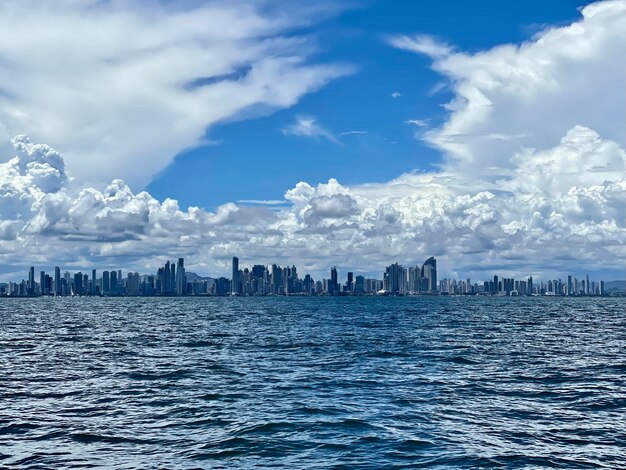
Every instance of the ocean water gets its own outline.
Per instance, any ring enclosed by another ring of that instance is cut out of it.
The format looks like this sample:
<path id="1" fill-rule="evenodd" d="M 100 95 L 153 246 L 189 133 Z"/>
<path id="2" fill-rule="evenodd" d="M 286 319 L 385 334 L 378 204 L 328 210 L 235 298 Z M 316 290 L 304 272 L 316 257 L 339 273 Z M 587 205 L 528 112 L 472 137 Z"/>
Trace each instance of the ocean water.
<path id="1" fill-rule="evenodd" d="M 0 468 L 317 468 L 593 468 L 626 468 L 626 298 L 389 298 L 355 297 L 351 298 L 265 298 L 101 299 L 80 298 L 0 299 Z"/>

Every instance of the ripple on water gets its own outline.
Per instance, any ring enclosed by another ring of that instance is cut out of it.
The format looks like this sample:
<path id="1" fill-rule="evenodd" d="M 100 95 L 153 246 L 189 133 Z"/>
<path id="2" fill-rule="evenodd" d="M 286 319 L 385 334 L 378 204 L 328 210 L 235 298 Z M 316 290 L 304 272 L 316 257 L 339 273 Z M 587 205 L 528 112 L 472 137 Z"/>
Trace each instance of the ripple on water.
<path id="1" fill-rule="evenodd" d="M 0 304 L 0 405 L 0 465 L 4 468 L 202 468 L 206 467 L 363 468 L 407 467 L 476 468 L 622 468 L 626 457 L 625 396 L 626 299 L 471 298 L 417 297 L 395 298 L 273 298 L 91 299 L 83 298 L 1 299 Z"/>

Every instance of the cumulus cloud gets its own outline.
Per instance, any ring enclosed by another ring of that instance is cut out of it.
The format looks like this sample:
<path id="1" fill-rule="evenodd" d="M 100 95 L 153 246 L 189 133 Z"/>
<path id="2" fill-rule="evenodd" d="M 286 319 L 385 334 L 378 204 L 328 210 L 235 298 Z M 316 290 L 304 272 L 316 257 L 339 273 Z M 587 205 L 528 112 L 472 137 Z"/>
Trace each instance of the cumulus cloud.
<path id="1" fill-rule="evenodd" d="M 520 152 L 511 159 L 514 165 L 506 176 L 489 186 L 470 187 L 465 175 L 449 172 L 407 174 L 386 183 L 345 186 L 333 179 L 316 187 L 302 181 L 284 194 L 287 206 L 271 208 L 228 203 L 211 212 L 193 207 L 182 211 L 175 200 L 158 201 L 146 192 L 134 193 L 122 180 L 114 180 L 102 191 L 91 188 L 73 190 L 64 183 L 57 188 L 32 177 L 33 162 L 59 170 L 63 181 L 62 159 L 52 148 L 32 143 L 24 136 L 12 140 L 18 154 L 0 167 L 0 206 L 3 212 L 0 227 L 0 260 L 8 265 L 22 263 L 22 253 L 29 252 L 29 262 L 54 260 L 67 266 L 130 267 L 148 272 L 166 256 L 187 256 L 191 269 L 217 275 L 226 271 L 230 255 L 257 262 L 291 262 L 318 274 L 334 263 L 367 273 L 393 260 L 416 263 L 428 255 L 439 256 L 442 267 L 476 274 L 498 266 L 501 273 L 533 274 L 539 265 L 547 272 L 572 269 L 569 259 L 576 259 L 576 269 L 595 269 L 600 259 L 606 269 L 620 269 L 626 256 L 626 211 L 626 151 L 615 142 L 604 140 L 591 129 L 576 125 L 552 148 Z"/>
<path id="2" fill-rule="evenodd" d="M 448 157 L 440 172 L 411 172 L 388 182 L 347 186 L 334 179 L 315 185 L 300 181 L 284 194 L 285 207 L 228 203 L 212 212 L 193 207 L 183 211 L 175 200 L 158 201 L 146 192 L 135 193 L 122 180 L 114 180 L 103 190 L 86 187 L 78 189 L 69 184 L 62 157 L 49 146 L 35 144 L 23 136 L 13 139 L 14 151 L 11 158 L 0 166 L 0 263 L 23 266 L 23 253 L 28 253 L 28 263 L 45 264 L 50 260 L 67 267 L 121 267 L 150 272 L 167 257 L 186 256 L 193 271 L 217 275 L 228 272 L 229 256 L 238 255 L 242 261 L 295 263 L 304 271 L 327 275 L 328 265 L 335 264 L 361 273 L 378 272 L 390 262 L 416 263 L 431 255 L 439 257 L 443 275 L 456 274 L 478 278 L 495 273 L 510 275 L 556 275 L 604 270 L 622 275 L 626 254 L 626 156 L 624 136 L 624 72 L 615 57 L 624 56 L 624 1 L 590 5 L 582 10 L 583 20 L 566 27 L 548 29 L 521 46 L 505 45 L 470 56 L 450 49 L 445 54 L 430 52 L 436 69 L 449 78 L 454 96 L 448 120 L 442 127 L 426 129 L 425 137 Z M 299 119 L 293 129 L 304 135 L 321 136 L 314 119 Z"/>
<path id="3" fill-rule="evenodd" d="M 581 10 L 582 19 L 568 26 L 547 28 L 528 41 L 518 45 L 507 44 L 473 54 L 458 52 L 432 38 L 421 36 L 417 38 L 397 37 L 390 42 L 393 46 L 428 55 L 433 59 L 433 69 L 447 78 L 455 98 L 445 105 L 451 114 L 443 126 L 430 130 L 421 136 L 446 155 L 451 170 L 485 176 L 485 168 L 494 169 L 493 178 L 499 177 L 499 168 L 512 167 L 511 157 L 524 148 L 547 148 L 555 145 L 575 125 L 590 127 L 604 137 L 622 144 L 626 142 L 626 94 L 624 88 L 626 69 L 617 58 L 626 56 L 626 2 L 618 0 L 590 4 Z"/>
<path id="4" fill-rule="evenodd" d="M 333 12 L 331 6 L 299 6 L 297 12 L 283 6 L 280 12 L 269 2 L 246 1 L 234 3 L 220 0 L 208 2 L 97 2 L 12 0 L 0 2 L 0 140 L 7 142 L 13 135 L 25 132 L 62 150 L 70 173 L 82 182 L 103 183 L 120 176 L 135 188 L 145 185 L 180 152 L 203 142 L 206 129 L 214 123 L 251 113 L 292 106 L 303 95 L 350 71 L 344 64 L 313 64 L 307 59 L 316 47 L 311 38 L 292 32 Z"/>

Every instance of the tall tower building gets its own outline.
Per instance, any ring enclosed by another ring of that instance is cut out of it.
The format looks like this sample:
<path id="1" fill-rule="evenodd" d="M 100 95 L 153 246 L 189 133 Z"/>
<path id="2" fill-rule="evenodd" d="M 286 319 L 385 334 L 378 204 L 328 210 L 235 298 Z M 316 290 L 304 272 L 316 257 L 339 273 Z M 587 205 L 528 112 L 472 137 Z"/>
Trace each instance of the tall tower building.
<path id="1" fill-rule="evenodd" d="M 32 265 L 29 270 L 29 274 L 28 287 L 27 287 L 29 295 L 33 295 L 35 292 L 35 285 L 34 268 Z"/>
<path id="2" fill-rule="evenodd" d="M 104 294 L 108 295 L 110 291 L 110 276 L 108 271 L 103 271 L 102 278 L 102 294 Z"/>
<path id="3" fill-rule="evenodd" d="M 179 295 L 184 295 L 186 292 L 186 281 L 184 265 L 184 258 L 179 258 L 178 260 L 176 278 L 176 293 Z"/>
<path id="4" fill-rule="evenodd" d="M 234 295 L 240 293 L 239 265 L 239 261 L 237 257 L 232 257 L 232 273 L 231 290 L 231 294 Z"/>
<path id="5" fill-rule="evenodd" d="M 83 291 L 83 276 L 81 272 L 79 272 L 74 274 L 74 287 L 73 294 L 76 295 L 82 295 Z"/>
<path id="6" fill-rule="evenodd" d="M 567 282 L 567 295 L 569 296 L 573 295 L 573 283 L 572 276 L 570 275 L 568 275 Z"/>
<path id="7" fill-rule="evenodd" d="M 40 280 L 39 293 L 40 295 L 44 295 L 46 293 L 45 290 L 45 271 L 40 271 Z"/>
<path id="8" fill-rule="evenodd" d="M 435 257 L 431 257 L 426 260 L 422 266 L 420 274 L 422 291 L 432 293 L 436 292 L 438 288 L 437 275 L 437 263 Z M 497 279 L 496 282 L 497 285 Z"/>
<path id="9" fill-rule="evenodd" d="M 110 288 L 109 292 L 112 294 L 117 294 L 118 290 L 118 285 L 117 272 L 115 271 L 111 271 L 110 274 Z"/>
<path id="10" fill-rule="evenodd" d="M 54 284 L 55 294 L 57 295 L 61 295 L 61 280 L 60 267 L 56 266 L 55 265 Z"/>
<path id="11" fill-rule="evenodd" d="M 169 259 L 165 264 L 164 266 L 162 286 L 162 292 L 163 294 L 167 294 L 171 293 L 170 288 L 170 276 L 171 272 Z"/>
<path id="12" fill-rule="evenodd" d="M 335 266 L 332 266 L 331 271 L 331 282 L 329 292 L 332 295 L 337 295 L 338 293 L 338 283 L 337 270 Z"/>
<path id="13" fill-rule="evenodd" d="M 394 294 L 404 294 L 406 290 L 406 271 L 403 266 L 398 264 L 399 263 L 394 263 L 386 268 L 384 277 L 385 284 L 385 288 L 389 293 Z"/>

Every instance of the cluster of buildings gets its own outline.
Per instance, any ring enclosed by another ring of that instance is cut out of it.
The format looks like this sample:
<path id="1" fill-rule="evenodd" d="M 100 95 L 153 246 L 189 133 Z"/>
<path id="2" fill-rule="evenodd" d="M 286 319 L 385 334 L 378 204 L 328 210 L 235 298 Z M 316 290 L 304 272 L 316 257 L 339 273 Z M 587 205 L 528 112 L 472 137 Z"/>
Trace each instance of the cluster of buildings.
<path id="1" fill-rule="evenodd" d="M 296 266 L 284 267 L 274 264 L 268 266 L 262 265 L 254 265 L 251 269 L 245 268 L 240 270 L 238 257 L 232 259 L 231 295 L 290 295 L 294 294 L 309 295 L 356 295 L 385 293 L 398 295 L 406 293 L 437 293 L 437 275 L 436 262 L 435 258 L 429 258 L 422 267 L 410 267 L 408 279 L 407 270 L 397 264 L 387 267 L 382 280 L 369 278 L 348 271 L 345 282 L 339 282 L 337 269 L 334 265 L 330 270 L 330 278 L 315 280 L 308 274 L 300 279 Z"/>
<path id="2" fill-rule="evenodd" d="M 537 295 L 574 296 L 605 295 L 604 282 L 589 281 L 589 276 L 581 280 L 568 276 L 566 281 L 558 280 L 534 282 L 532 277 L 522 280 L 494 276 L 492 280 L 472 283 L 470 279 L 462 280 L 437 279 L 437 260 L 431 256 L 420 266 L 405 267 L 395 262 L 386 268 L 382 279 L 367 278 L 348 271 L 345 282 L 339 282 L 336 266 L 331 268 L 329 278 L 314 280 L 308 273 L 303 277 L 299 276 L 296 266 L 254 265 L 240 270 L 238 257 L 232 257 L 232 278 L 204 278 L 186 273 L 183 257 L 176 262 L 167 261 L 154 275 L 141 275 L 136 272 L 129 272 L 124 278 L 121 270 L 102 271 L 99 278 L 95 269 L 88 273 L 79 272 L 75 273 L 66 272 L 61 275 L 60 267 L 55 267 L 52 275 L 40 270 L 37 283 L 34 267 L 29 268 L 28 279 L 0 286 L 0 295 L 23 297 L 51 295 L 56 296 L 180 296 L 193 295 L 236 296 L 273 295 L 326 295 L 330 296 L 353 295 L 487 295 L 520 296 Z"/>
<path id="3" fill-rule="evenodd" d="M 472 284 L 471 280 L 452 280 L 444 279 L 440 282 L 439 289 L 440 294 L 463 295 L 492 295 L 515 296 L 541 295 L 556 296 L 601 296 L 607 294 L 604 281 L 590 281 L 588 274 L 582 281 L 570 275 L 566 281 L 559 279 L 545 281 L 533 282 L 533 278 L 529 277 L 525 280 L 518 280 L 511 278 L 499 278 L 496 274 L 492 280 Z"/>

